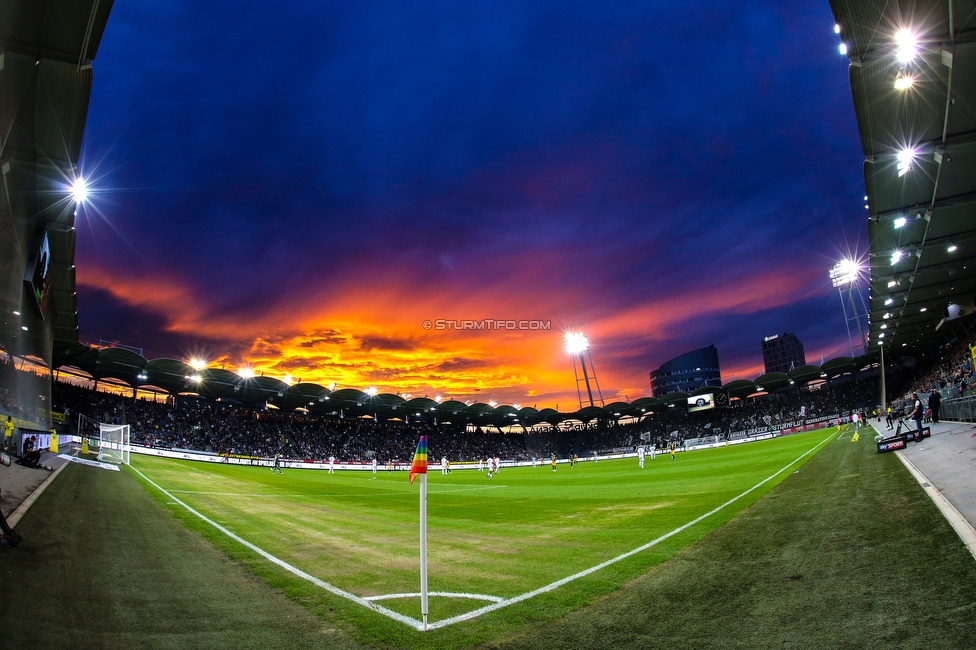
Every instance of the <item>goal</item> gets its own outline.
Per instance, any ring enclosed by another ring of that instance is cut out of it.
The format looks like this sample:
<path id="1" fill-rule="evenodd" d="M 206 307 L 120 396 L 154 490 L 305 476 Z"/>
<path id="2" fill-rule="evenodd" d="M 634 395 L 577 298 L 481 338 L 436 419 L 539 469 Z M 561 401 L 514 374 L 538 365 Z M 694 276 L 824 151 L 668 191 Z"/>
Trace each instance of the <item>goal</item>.
<path id="1" fill-rule="evenodd" d="M 130 425 L 115 425 L 99 423 L 99 436 L 98 459 L 100 461 L 117 464 L 130 464 Z"/>
<path id="2" fill-rule="evenodd" d="M 129 464 L 130 444 L 130 425 L 117 425 L 101 423 L 80 413 L 79 417 L 77 437 L 74 438 L 74 442 L 79 442 L 81 446 L 80 450 L 82 454 L 97 454 L 98 460 L 116 464 Z"/>

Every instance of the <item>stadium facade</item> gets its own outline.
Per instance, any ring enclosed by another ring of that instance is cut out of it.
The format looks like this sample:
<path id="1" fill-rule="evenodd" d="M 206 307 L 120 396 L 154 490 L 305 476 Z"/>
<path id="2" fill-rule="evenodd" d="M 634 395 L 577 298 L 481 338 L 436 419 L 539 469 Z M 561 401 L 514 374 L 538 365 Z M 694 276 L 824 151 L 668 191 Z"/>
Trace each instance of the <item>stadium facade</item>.
<path id="1" fill-rule="evenodd" d="M 776 335 L 764 337 L 762 344 L 763 359 L 766 373 L 779 372 L 788 372 L 793 369 L 806 365 L 805 355 L 803 345 L 793 333 L 784 333 Z"/>
<path id="2" fill-rule="evenodd" d="M 676 392 L 690 392 L 703 386 L 721 386 L 721 373 L 717 349 L 714 344 L 682 354 L 665 363 L 660 367 L 650 373 L 652 396 L 657 397 Z"/>
<path id="3" fill-rule="evenodd" d="M 55 340 L 78 341 L 74 259 L 76 199 L 80 190 L 78 166 L 93 77 L 92 66 L 113 2 L 93 0 L 18 0 L 0 4 L 0 176 L 2 180 L 0 199 L 0 337 L 0 394 L 17 406 L 21 424 L 46 429 L 50 426 L 50 378 Z M 19 376 L 31 376 L 30 380 L 18 381 Z M 13 372 L 14 366 L 29 373 Z"/>

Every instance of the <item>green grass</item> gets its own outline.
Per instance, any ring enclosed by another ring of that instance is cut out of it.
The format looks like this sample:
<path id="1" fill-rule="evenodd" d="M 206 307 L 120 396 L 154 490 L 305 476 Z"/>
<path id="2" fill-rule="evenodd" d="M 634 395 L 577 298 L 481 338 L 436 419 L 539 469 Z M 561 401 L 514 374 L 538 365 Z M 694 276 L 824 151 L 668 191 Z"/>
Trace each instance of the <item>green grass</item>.
<path id="1" fill-rule="evenodd" d="M 814 449 L 828 435 L 822 431 L 763 442 L 678 455 L 678 461 L 662 455 L 640 470 L 635 459 L 582 464 L 572 469 L 562 464 L 554 474 L 549 467 L 505 469 L 493 480 L 476 471 L 457 471 L 446 477 L 436 473 L 429 475 L 428 543 L 430 591 L 472 593 L 511 598 L 589 568 L 668 533 L 740 495 Z M 419 588 L 418 486 L 408 484 L 405 473 L 339 472 L 288 471 L 278 476 L 263 468 L 203 464 L 139 457 L 132 465 L 178 499 L 272 555 L 312 575 L 359 596 L 417 592 Z M 187 524 L 274 585 L 315 610 L 332 607 L 339 619 L 352 625 L 360 641 L 401 646 L 463 647 L 575 611 L 660 563 L 731 518 L 809 458 L 808 454 L 796 465 L 718 513 L 650 549 L 565 586 L 472 620 L 424 634 L 314 587 L 280 569 L 176 505 L 150 485 L 148 489 Z M 486 603 L 468 599 L 430 597 L 430 620 L 436 621 L 479 608 Z M 384 607 L 420 619 L 419 599 L 383 600 Z"/>
<path id="2" fill-rule="evenodd" d="M 634 459 L 551 469 L 507 469 L 490 481 L 475 470 L 430 476 L 430 589 L 514 597 L 628 551 L 696 518 L 760 482 L 826 440 L 824 447 L 715 515 L 637 555 L 534 598 L 443 629 L 421 633 L 302 580 L 202 521 L 130 470 L 120 473 L 68 466 L 18 526 L 28 539 L 17 550 L 0 552 L 5 589 L 14 596 L 0 610 L 4 647 L 75 648 L 233 648 L 472 647 L 908 647 L 967 648 L 976 617 L 976 563 L 893 454 L 878 456 L 868 434 L 856 444 L 822 430 L 769 441 L 648 460 L 643 471 Z M 173 495 L 269 553 L 319 578 L 361 596 L 418 591 L 418 486 L 408 484 L 405 474 L 285 471 L 138 458 L 133 466 Z M 431 598 L 431 618 L 436 621 L 481 606 L 477 601 Z M 419 601 L 383 601 L 383 605 L 418 618 Z"/>

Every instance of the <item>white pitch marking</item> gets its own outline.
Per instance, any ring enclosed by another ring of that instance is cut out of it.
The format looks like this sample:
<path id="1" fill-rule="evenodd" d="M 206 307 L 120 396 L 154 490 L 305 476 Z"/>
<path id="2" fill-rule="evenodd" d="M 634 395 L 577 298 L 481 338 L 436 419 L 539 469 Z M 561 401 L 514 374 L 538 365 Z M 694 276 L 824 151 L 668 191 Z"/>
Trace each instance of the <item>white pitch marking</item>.
<path id="1" fill-rule="evenodd" d="M 448 592 L 429 592 L 429 596 L 483 600 L 493 602 L 503 602 L 503 598 L 495 596 L 479 594 Z M 414 593 L 409 593 L 389 594 L 376 596 L 364 597 L 364 600 L 374 601 L 403 598 L 420 598 L 422 593 L 416 592 Z"/>
<path id="2" fill-rule="evenodd" d="M 426 629 L 423 622 L 378 605 L 374 601 L 385 597 L 359 597 L 302 571 L 238 536 L 181 501 L 133 467 L 131 468 L 148 482 L 199 518 L 208 523 L 231 538 L 293 574 L 333 593 L 420 631 L 437 629 L 475 618 L 487 613 L 524 601 L 557 588 L 650 548 L 713 515 L 765 484 L 822 446 L 834 436 L 832 434 L 781 469 L 723 504 L 687 523 L 641 546 L 589 568 L 536 589 L 511 598 L 495 600 L 492 604 L 470 612 L 427 624 Z M 385 598 L 402 597 L 394 594 Z"/>
<path id="3" fill-rule="evenodd" d="M 152 485 L 196 516 L 214 527 L 221 532 L 275 564 L 299 577 L 336 595 L 340 596 L 376 612 L 421 631 L 424 627 L 422 621 L 411 618 L 364 599 L 313 576 L 293 566 L 245 540 L 181 501 L 149 478 L 135 467 L 131 468 Z"/>
<path id="4" fill-rule="evenodd" d="M 834 436 L 832 434 L 780 470 L 725 503 L 689 522 L 637 548 L 582 571 L 521 595 L 492 604 L 470 612 L 428 624 L 428 629 L 435 629 L 478 617 L 483 614 L 529 599 L 533 597 L 553 590 L 572 581 L 595 572 L 626 558 L 648 549 L 690 527 L 721 510 L 765 484 L 829 441 Z"/>

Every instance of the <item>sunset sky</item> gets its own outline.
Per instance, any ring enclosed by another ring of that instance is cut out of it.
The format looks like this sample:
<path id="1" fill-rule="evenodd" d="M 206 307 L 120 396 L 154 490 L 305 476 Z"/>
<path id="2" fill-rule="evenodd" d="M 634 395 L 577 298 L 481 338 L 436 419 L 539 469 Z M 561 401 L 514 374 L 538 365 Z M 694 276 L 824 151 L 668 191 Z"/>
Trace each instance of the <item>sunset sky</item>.
<path id="1" fill-rule="evenodd" d="M 562 332 L 579 329 L 587 334 L 605 398 L 632 400 L 650 393 L 648 373 L 678 354 L 715 343 L 725 381 L 762 374 L 761 338 L 785 332 L 798 334 L 810 363 L 850 353 L 840 302 L 826 271 L 843 254 L 867 251 L 860 149 L 847 76 L 828 3 L 784 0 L 773 2 L 356 2 L 238 3 L 116 1 L 98 53 L 81 169 L 96 187 L 93 202 L 79 211 L 76 259 L 81 339 L 142 347 L 147 358 L 201 356 L 232 369 L 248 364 L 267 375 L 387 391 L 575 409 L 576 390 Z M 542 320 L 548 331 L 448 331 L 422 325 L 435 320 Z"/>

